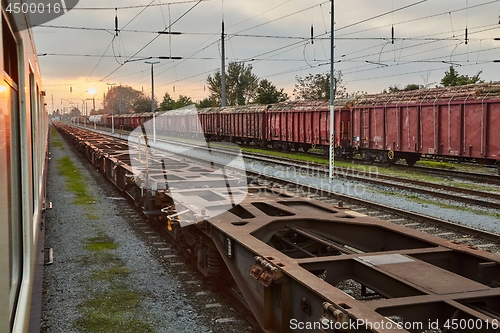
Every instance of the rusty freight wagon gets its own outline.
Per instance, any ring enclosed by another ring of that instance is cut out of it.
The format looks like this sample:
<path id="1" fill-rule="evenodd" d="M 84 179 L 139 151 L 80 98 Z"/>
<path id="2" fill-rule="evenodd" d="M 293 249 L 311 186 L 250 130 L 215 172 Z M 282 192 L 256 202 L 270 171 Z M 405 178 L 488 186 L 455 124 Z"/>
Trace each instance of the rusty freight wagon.
<path id="1" fill-rule="evenodd" d="M 306 153 L 310 149 L 323 149 L 327 154 L 330 144 L 330 107 L 328 102 L 324 101 L 301 101 L 299 102 L 291 102 L 281 103 L 268 107 L 267 118 L 267 141 L 276 149 L 287 151 L 292 148 L 296 150 L 302 148 Z M 336 131 L 334 143 L 336 147 L 346 146 L 345 152 L 352 154 L 350 134 L 350 114 L 347 108 L 353 102 L 349 100 L 337 100 L 335 103 L 335 114 L 334 118 Z"/>
<path id="2" fill-rule="evenodd" d="M 334 122 L 335 130 L 334 145 L 336 157 L 351 157 L 358 154 L 369 163 L 378 160 L 387 165 L 393 164 L 400 159 L 405 159 L 408 165 L 413 165 L 423 156 L 453 159 L 459 161 L 473 161 L 484 164 L 497 165 L 500 170 L 500 82 L 447 88 L 435 88 L 396 93 L 368 95 L 348 100 L 336 100 Z M 268 105 L 251 105 L 168 111 L 162 115 L 157 113 L 156 129 L 170 135 L 188 137 L 195 133 L 204 133 L 208 140 L 221 140 L 274 148 L 282 151 L 320 149 L 327 153 L 330 145 L 330 107 L 328 101 L 294 101 Z M 133 129 L 152 118 L 130 114 L 116 116 L 115 125 Z"/>
<path id="3" fill-rule="evenodd" d="M 458 160 L 471 160 L 485 164 L 499 164 L 500 156 L 500 84 L 482 84 L 448 88 L 425 89 L 391 94 L 382 94 L 367 96 L 361 99 L 351 108 L 352 130 L 352 138 L 356 143 L 359 139 L 358 149 L 367 162 L 377 159 L 389 165 L 399 159 L 406 159 L 407 164 L 412 165 L 424 155 L 454 158 Z"/>

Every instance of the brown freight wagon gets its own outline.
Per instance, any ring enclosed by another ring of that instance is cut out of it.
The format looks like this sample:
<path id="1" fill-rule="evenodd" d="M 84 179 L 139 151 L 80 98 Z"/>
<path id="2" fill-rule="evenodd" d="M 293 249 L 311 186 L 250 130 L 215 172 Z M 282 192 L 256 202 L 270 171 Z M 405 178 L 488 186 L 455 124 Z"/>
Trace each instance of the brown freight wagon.
<path id="1" fill-rule="evenodd" d="M 247 105 L 243 106 L 229 107 L 222 109 L 219 113 L 219 131 L 222 138 L 227 141 L 238 142 L 245 144 L 253 143 L 254 144 L 263 147 L 266 145 L 266 117 L 267 106 L 263 105 Z"/>
<path id="2" fill-rule="evenodd" d="M 199 110 L 199 120 L 204 133 L 207 140 L 220 141 L 221 137 L 222 130 L 220 124 L 220 116 L 219 112 L 224 109 L 216 106 L 211 108 L 206 108 Z"/>
<path id="3" fill-rule="evenodd" d="M 193 108 L 184 109 L 172 110 L 156 114 L 156 130 L 168 136 L 174 138 L 184 137 L 185 138 L 198 138 L 204 133 L 200 123 L 201 119 L 197 110 Z"/>
<path id="4" fill-rule="evenodd" d="M 368 162 L 377 158 L 385 164 L 390 164 L 400 159 L 405 159 L 409 165 L 413 165 L 423 155 L 446 157 L 462 160 L 474 160 L 479 163 L 492 164 L 500 162 L 500 84 L 482 84 L 448 88 L 425 89 L 394 94 L 383 94 L 367 96 L 359 101 L 351 109 L 353 139 L 359 138 L 359 151 Z"/>
<path id="5" fill-rule="evenodd" d="M 277 104 L 269 108 L 267 115 L 267 125 L 268 133 L 267 140 L 271 143 L 274 148 L 286 151 L 292 148 L 296 150 L 302 148 L 306 153 L 310 149 L 322 149 L 326 154 L 329 150 L 330 142 L 330 107 L 329 102 L 321 101 L 303 101 L 301 102 L 290 102 Z M 346 107 L 350 105 L 351 100 L 337 100 L 335 103 L 335 113 L 334 120 L 336 129 L 334 142 L 337 155 L 342 154 L 343 147 L 345 155 L 352 155 L 354 151 L 352 147 L 350 136 L 350 112 Z"/>

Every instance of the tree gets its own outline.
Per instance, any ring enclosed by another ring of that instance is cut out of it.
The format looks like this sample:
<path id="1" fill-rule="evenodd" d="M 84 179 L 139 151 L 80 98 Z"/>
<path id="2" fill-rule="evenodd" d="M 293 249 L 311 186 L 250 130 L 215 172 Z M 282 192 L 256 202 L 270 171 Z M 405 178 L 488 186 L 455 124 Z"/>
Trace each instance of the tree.
<path id="1" fill-rule="evenodd" d="M 174 105 L 174 109 L 178 109 L 184 107 L 194 104 L 191 99 L 192 98 L 183 95 L 179 95 L 179 97 L 177 101 L 175 101 Z"/>
<path id="2" fill-rule="evenodd" d="M 268 104 L 282 102 L 288 100 L 288 94 L 284 93 L 282 88 L 278 91 L 275 85 L 266 79 L 262 79 L 259 83 L 257 90 L 256 102 L 260 104 Z"/>
<path id="3" fill-rule="evenodd" d="M 296 99 L 311 100 L 330 100 L 330 73 L 325 74 L 317 74 L 315 75 L 309 74 L 304 78 L 296 77 L 297 81 L 293 93 Z M 334 71 L 334 90 L 335 98 L 343 98 L 347 97 L 347 90 L 343 82 L 341 71 Z"/>
<path id="4" fill-rule="evenodd" d="M 174 109 L 175 100 L 171 98 L 171 97 L 168 92 L 166 92 L 161 103 L 160 104 L 160 110 L 165 111 L 171 110 Z"/>
<path id="5" fill-rule="evenodd" d="M 252 65 L 245 66 L 244 62 L 231 62 L 228 66 L 226 74 L 226 95 L 227 105 L 244 105 L 249 103 L 255 99 L 259 80 L 257 76 L 252 73 Z M 211 93 L 209 97 L 217 102 L 218 106 L 221 104 L 222 88 L 222 79 L 219 71 L 212 76 L 210 74 L 207 79 L 207 84 Z"/>
<path id="6" fill-rule="evenodd" d="M 117 114 L 122 113 L 128 113 L 133 110 L 133 106 L 136 101 L 143 93 L 140 91 L 136 90 L 129 86 L 113 86 L 108 92 L 104 98 L 103 105 L 105 112 Z M 148 102 L 151 103 L 151 100 Z"/>
<path id="7" fill-rule="evenodd" d="M 213 99 L 209 97 L 206 98 L 197 102 L 196 105 L 197 108 L 205 108 L 214 107 L 218 105 L 216 101 Z"/>
<path id="8" fill-rule="evenodd" d="M 450 66 L 449 71 L 446 71 L 444 76 L 441 80 L 441 84 L 446 87 L 451 86 L 467 85 L 468 84 L 483 83 L 484 81 L 479 78 L 479 77 L 482 72 L 483 71 L 479 71 L 475 76 L 470 77 L 467 75 L 459 75 L 457 71 L 455 70 L 453 66 Z"/>
<path id="9" fill-rule="evenodd" d="M 76 107 L 72 107 L 69 114 L 70 117 L 79 117 L 81 115 L 81 111 Z"/>
<path id="10" fill-rule="evenodd" d="M 163 98 L 163 100 L 160 104 L 160 110 L 165 111 L 181 108 L 187 106 L 194 104 L 191 99 L 192 98 L 182 95 L 181 94 L 176 102 L 167 92 L 166 92 Z"/>
<path id="11" fill-rule="evenodd" d="M 151 106 L 151 98 L 152 97 L 144 95 L 141 91 L 141 94 L 137 97 L 132 106 L 134 111 L 134 112 L 139 113 L 146 112 L 150 112 L 152 111 Z M 155 98 L 154 109 L 158 109 L 158 104 L 156 100 Z"/>
<path id="12" fill-rule="evenodd" d="M 403 88 L 400 88 L 399 85 L 388 86 L 390 87 L 387 90 L 385 89 L 381 92 L 386 93 L 390 93 L 406 91 L 410 91 L 422 89 L 424 88 L 424 86 L 416 84 L 409 84 Z"/>

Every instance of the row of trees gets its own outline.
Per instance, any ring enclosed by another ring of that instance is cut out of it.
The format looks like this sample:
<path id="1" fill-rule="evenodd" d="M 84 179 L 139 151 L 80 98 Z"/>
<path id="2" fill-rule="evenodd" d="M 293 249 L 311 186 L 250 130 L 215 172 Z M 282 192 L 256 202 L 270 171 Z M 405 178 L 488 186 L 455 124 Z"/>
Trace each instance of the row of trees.
<path id="1" fill-rule="evenodd" d="M 289 99 L 283 88 L 279 89 L 269 80 L 260 78 L 252 72 L 252 66 L 239 62 L 231 62 L 228 66 L 226 74 L 226 97 L 227 105 L 242 105 L 255 103 L 262 104 L 278 103 Z M 151 97 L 128 86 L 115 86 L 110 89 L 104 98 L 103 109 L 99 113 L 112 113 L 116 114 L 133 112 L 147 112 L 151 110 Z M 165 111 L 176 109 L 195 104 L 198 108 L 217 106 L 221 106 L 222 86 L 222 77 L 219 71 L 207 76 L 207 84 L 210 95 L 206 98 L 195 103 L 190 97 L 181 95 L 175 101 L 167 91 L 160 102 L 154 101 L 156 110 Z M 296 99 L 329 99 L 329 74 L 321 75 L 322 74 L 313 75 L 309 74 L 306 78 L 299 78 L 293 93 Z M 337 96 L 341 97 L 346 94 L 346 89 L 342 82 L 342 73 L 337 71 L 335 77 Z"/>
<path id="2" fill-rule="evenodd" d="M 273 83 L 266 79 L 261 79 L 252 72 L 252 66 L 239 62 L 231 62 L 228 66 L 226 74 L 226 99 L 227 105 L 242 105 L 254 103 L 263 104 L 277 103 L 288 100 L 289 96 L 282 89 L 278 89 Z M 112 113 L 117 114 L 135 112 L 149 112 L 151 108 L 151 97 L 128 86 L 113 86 L 104 97 L 103 109 L 92 113 Z M 199 108 L 221 106 L 222 86 L 222 79 L 220 71 L 208 76 L 206 81 L 210 93 L 208 97 L 195 103 L 190 97 L 180 95 L 177 100 L 173 99 L 167 91 L 160 102 L 154 101 L 156 110 L 165 111 L 176 109 L 195 104 Z M 294 99 L 307 100 L 330 100 L 330 73 L 325 74 L 310 74 L 303 78 L 296 76 L 296 82 L 293 93 Z M 455 86 L 483 82 L 480 78 L 481 71 L 471 77 L 467 75 L 459 75 L 452 65 L 441 80 L 441 86 Z M 341 71 L 334 71 L 334 84 L 335 98 L 344 98 L 348 97 L 347 89 L 344 83 Z M 402 89 L 397 85 L 391 86 L 382 92 L 392 92 L 416 90 L 424 88 L 424 85 L 409 84 Z M 70 114 L 77 116 L 80 111 L 74 107 Z M 361 94 L 358 92 L 353 95 Z"/>
<path id="3" fill-rule="evenodd" d="M 278 90 L 268 79 L 259 79 L 256 75 L 252 73 L 252 65 L 247 66 L 241 62 L 230 62 L 226 74 L 226 101 L 227 105 L 243 105 L 252 103 L 267 104 L 281 102 L 287 100 L 288 96 L 282 89 Z M 222 74 L 218 71 L 213 75 L 209 75 L 207 79 L 207 83 L 210 94 L 208 99 L 212 101 L 212 104 L 221 105 L 222 87 Z"/>
<path id="4" fill-rule="evenodd" d="M 476 75 L 472 76 L 464 75 L 459 75 L 456 69 L 452 66 L 450 66 L 449 70 L 445 72 L 444 76 L 440 82 L 443 87 L 448 87 L 465 85 L 469 84 L 484 83 L 484 80 L 480 80 L 480 76 L 483 71 L 479 71 Z M 402 88 L 397 85 L 391 86 L 382 92 L 394 92 L 409 91 L 421 89 L 425 88 L 425 85 L 414 84 L 409 84 Z"/>

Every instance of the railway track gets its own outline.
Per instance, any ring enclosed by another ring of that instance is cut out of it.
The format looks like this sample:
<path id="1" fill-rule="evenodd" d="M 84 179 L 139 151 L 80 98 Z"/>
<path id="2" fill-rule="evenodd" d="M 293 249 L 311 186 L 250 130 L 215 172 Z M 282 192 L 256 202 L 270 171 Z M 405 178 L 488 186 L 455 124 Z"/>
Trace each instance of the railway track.
<path id="1" fill-rule="evenodd" d="M 480 184 L 500 185 L 500 176 L 495 171 L 482 173 L 478 172 L 472 172 L 457 170 L 452 170 L 422 166 L 411 166 L 395 164 L 390 166 L 390 168 L 407 171 L 407 170 L 416 171 L 424 174 L 437 176 L 438 177 L 459 179 L 465 181 L 469 181 Z M 284 163 L 299 163 L 298 161 L 292 158 L 286 158 L 273 156 L 272 158 L 275 162 L 280 161 Z M 244 155 L 249 156 L 254 156 L 258 158 L 270 158 L 267 154 L 244 152 Z M 366 162 L 358 159 L 349 160 L 355 165 L 360 165 L 370 167 Z M 129 131 L 123 131 L 119 134 L 115 134 L 115 137 L 124 138 L 132 132 Z M 319 169 L 326 169 L 323 163 L 322 164 L 307 162 L 312 167 L 316 167 Z M 350 172 L 349 168 L 336 168 L 336 172 L 343 174 Z M 100 127 L 100 131 L 109 133 L 110 129 L 106 127 Z M 308 153 L 309 155 L 325 157 L 325 154 Z M 215 147 L 211 148 L 215 150 L 228 151 L 222 147 Z M 168 139 L 159 134 L 158 135 L 159 140 L 168 140 Z M 375 166 L 383 164 L 376 162 Z M 393 180 L 398 180 L 395 176 Z M 270 151 L 274 152 L 277 150 L 272 150 Z M 217 143 L 218 146 L 222 143 Z"/>
<path id="2" fill-rule="evenodd" d="M 418 171 L 422 173 L 434 175 L 442 177 L 457 178 L 467 181 L 478 183 L 482 183 L 496 185 L 500 185 L 500 176 L 495 173 L 483 173 L 471 172 L 456 170 L 450 170 L 420 166 L 409 167 L 410 170 L 414 170 Z M 408 166 L 403 166 L 395 165 L 396 168 L 401 169 L 408 169 Z"/>
<path id="3" fill-rule="evenodd" d="M 421 214 L 415 213 L 362 199 L 325 190 L 305 184 L 277 178 L 246 170 L 247 174 L 251 174 L 258 179 L 263 179 L 265 184 L 272 184 L 282 188 L 297 188 L 296 194 L 308 196 L 331 203 L 340 202 L 351 209 L 370 216 L 375 216 L 391 222 L 412 228 L 457 242 L 467 244 L 475 248 L 483 248 L 492 252 L 500 252 L 500 236 L 494 233 Z M 351 169 L 336 167 L 335 172 L 338 177 L 363 183 L 367 183 L 383 187 L 393 188 L 452 201 L 482 207 L 500 209 L 500 194 L 450 186 L 429 182 L 408 179 L 380 174 L 375 172 L 361 172 Z M 328 168 L 319 164 L 302 164 L 292 159 L 271 157 L 261 154 L 243 152 L 244 156 L 249 160 L 272 164 L 294 169 L 295 174 L 299 170 L 307 175 L 314 174 L 328 178 Z M 485 175 L 460 172 L 457 177 L 478 181 L 485 181 Z M 236 155 L 234 150 L 210 147 L 211 153 Z M 431 172 L 449 177 L 455 173 L 431 168 Z M 175 141 L 175 145 L 184 145 L 190 148 L 197 147 L 192 143 L 183 143 Z M 159 143 L 172 143 L 170 140 L 158 139 Z M 486 178 L 488 182 L 495 184 L 496 178 Z M 202 158 L 190 157 L 201 162 L 207 162 Z M 206 146 L 199 149 L 206 150 Z M 427 171 L 430 168 L 422 168 Z"/>
<path id="4" fill-rule="evenodd" d="M 337 176 L 346 179 L 353 180 L 385 187 L 390 187 L 414 193 L 418 193 L 440 198 L 489 208 L 500 209 L 500 193 L 488 192 L 452 186 L 430 182 L 385 175 L 374 172 L 357 171 L 353 169 L 335 167 L 334 171 Z M 309 173 L 318 173 L 322 175 L 327 176 L 329 172 L 328 168 L 322 165 L 317 164 L 304 166 L 296 161 L 288 159 L 281 159 L 271 158 L 257 154 L 253 154 L 245 153 L 244 156 L 267 163 L 274 163 L 303 170 Z M 495 179 L 492 180 L 494 184 Z"/>
<path id="5" fill-rule="evenodd" d="M 268 187 L 248 187 L 248 194 L 241 202 L 216 218 L 206 217 L 196 223 L 179 229 L 179 214 L 167 207 L 158 212 L 148 205 L 148 189 L 141 186 L 154 183 L 154 192 L 158 192 L 157 202 L 171 189 L 178 187 L 193 175 L 210 170 L 211 161 L 196 167 L 190 162 L 200 155 L 171 159 L 155 153 L 160 147 L 150 147 L 150 160 L 161 160 L 161 168 L 148 167 L 147 159 L 142 162 L 142 174 L 133 171 L 127 161 L 134 159 L 141 161 L 140 152 L 118 149 L 110 139 L 90 139 L 84 134 L 75 134 L 71 139 L 101 172 L 120 189 L 129 192 L 151 222 L 161 224 L 191 261 L 195 260 L 199 270 L 217 271 L 218 280 L 225 280 L 225 271 L 219 271 L 223 261 L 260 326 L 267 332 L 291 332 L 296 323 L 312 323 L 350 324 L 364 320 L 353 332 L 386 332 L 386 329 L 366 324 L 387 322 L 392 326 L 401 324 L 400 332 L 430 332 L 425 328 L 412 329 L 404 324 L 437 322 L 441 332 L 451 320 L 477 323 L 475 331 L 489 333 L 497 332 L 498 327 L 483 326 L 498 321 L 498 279 L 500 273 L 498 255 L 476 249 L 498 241 L 498 236 L 467 228 L 462 230 L 469 235 L 474 235 L 474 246 L 460 241 L 465 233 L 453 242 L 407 228 L 419 217 L 408 212 L 389 211 L 390 207 L 370 206 L 356 199 L 299 184 L 292 184 L 296 191 L 315 198 L 308 199 L 289 194 L 290 181 L 254 174 L 255 180 Z M 184 194 L 192 194 L 194 189 L 214 205 L 207 193 L 215 190 L 207 177 L 205 182 L 190 183 Z M 345 205 L 354 207 L 359 202 L 358 210 L 373 209 L 375 213 L 389 215 L 393 223 L 345 209 Z M 134 181 L 140 187 L 132 192 L 127 181 Z M 182 169 L 187 170 L 182 181 L 177 172 Z M 411 218 L 405 219 L 398 215 L 403 213 L 411 214 Z M 434 223 L 427 217 L 423 217 L 424 223 Z M 213 243 L 199 242 L 208 237 Z M 137 189 L 144 189 L 144 196 Z M 163 167 L 168 164 L 168 173 Z"/>

